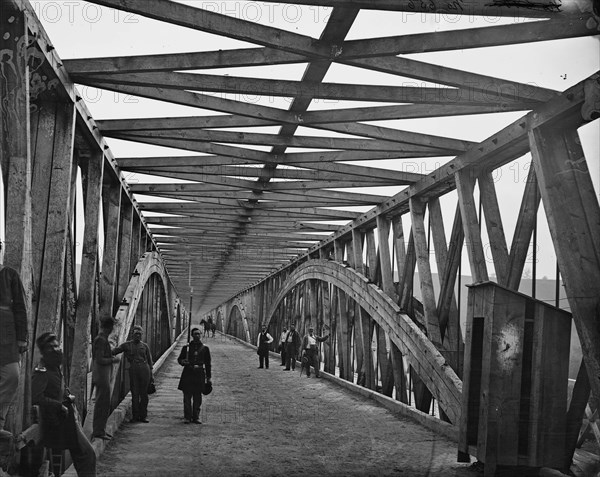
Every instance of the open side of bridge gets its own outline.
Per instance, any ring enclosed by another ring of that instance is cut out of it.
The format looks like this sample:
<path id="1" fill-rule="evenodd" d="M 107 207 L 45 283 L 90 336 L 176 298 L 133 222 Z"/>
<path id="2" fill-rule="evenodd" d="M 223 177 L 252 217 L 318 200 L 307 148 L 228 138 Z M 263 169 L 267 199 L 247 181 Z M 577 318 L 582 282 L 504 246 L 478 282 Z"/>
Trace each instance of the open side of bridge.
<path id="1" fill-rule="evenodd" d="M 598 453 L 598 401 L 600 394 L 600 206 L 581 139 L 584 127 L 599 125 L 600 74 L 595 70 L 562 91 L 415 60 L 410 55 L 462 49 L 489 48 L 598 37 L 598 2 L 545 0 L 534 5 L 477 1 L 461 7 L 460 16 L 518 18 L 511 24 L 348 40 L 362 10 L 457 14 L 455 3 L 334 0 L 291 2 L 332 8 L 317 38 L 169 0 L 97 0 L 92 3 L 174 26 L 254 44 L 258 47 L 164 55 L 62 59 L 29 0 L 0 0 L 0 159 L 3 195 L 4 264 L 19 272 L 25 293 L 29 348 L 21 360 L 19 388 L 6 425 L 16 438 L 2 444 L 3 465 L 12 473 L 37 474 L 27 456 L 28 446 L 38 441 L 40 430 L 32 415 L 30 377 L 39 356 L 32 343 L 47 330 L 60 336 L 65 352 L 64 373 L 88 427 L 93 405 L 90 347 L 103 315 L 117 319 L 111 345 L 126 341 L 134 325 L 142 325 L 154 359 L 164 354 L 191 322 L 211 318 L 221 332 L 251 343 L 265 324 L 276 339 L 293 322 L 303 334 L 311 326 L 331 337 L 321 345 L 320 367 L 345 382 L 396 400 L 399 406 L 431 415 L 456 438 L 459 460 L 479 459 L 490 477 L 499 466 L 569 469 L 576 449 L 586 442 Z M 75 84 L 210 111 L 206 116 L 94 119 Z M 454 117 L 509 112 L 523 114 L 487 138 L 475 141 L 405 130 L 393 121 Z M 207 70 L 306 63 L 306 69 L 300 81 L 198 73 Z M 556 262 L 555 297 L 537 296 L 535 269 L 531 289 L 523 291 L 525 266 L 550 257 Z M 115 157 L 106 139 L 192 151 L 197 156 Z M 391 76 L 394 86 L 325 81 L 335 64 Z M 425 174 L 355 164 L 351 161 L 403 160 L 438 159 L 442 165 Z M 111 407 L 116 410 L 129 391 L 126 362 L 114 367 Z M 215 96 L 231 93 L 294 98 L 287 109 Z M 375 453 L 394 445 L 397 422 L 385 415 L 390 431 L 370 430 Z M 508 189 L 496 185 L 499 175 L 515 164 L 527 164 L 527 174 Z M 310 110 L 313 99 L 378 103 L 374 106 Z M 163 177 L 163 182 L 128 183 L 122 171 Z M 430 82 L 437 87 L 397 86 L 404 77 Z M 538 252 L 538 232 L 547 231 L 550 254 Z M 232 342 L 214 343 L 224 362 Z M 581 352 L 573 358 L 571 336 L 575 329 Z M 468 283 L 463 281 L 462 257 L 466 254 L 469 267 Z M 579 371 L 569 388 L 569 359 Z M 317 383 L 320 391 L 335 395 L 329 383 Z M 370 193 L 372 188 L 392 188 L 393 194 Z M 507 195 L 520 204 L 506 211 Z M 284 376 L 271 384 L 287 390 Z"/>

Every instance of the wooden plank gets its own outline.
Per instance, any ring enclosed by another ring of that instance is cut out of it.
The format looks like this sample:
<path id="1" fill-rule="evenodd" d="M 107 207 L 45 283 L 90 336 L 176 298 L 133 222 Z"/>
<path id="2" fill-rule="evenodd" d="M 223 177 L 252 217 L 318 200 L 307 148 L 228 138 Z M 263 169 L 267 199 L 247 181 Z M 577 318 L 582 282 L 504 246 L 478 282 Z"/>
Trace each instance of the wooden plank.
<path id="1" fill-rule="evenodd" d="M 67 231 L 69 226 L 73 160 L 73 152 L 75 125 L 75 111 L 73 103 L 57 106 L 55 120 L 54 139 L 46 229 L 46 235 L 41 275 L 41 284 L 38 294 L 38 309 L 36 333 L 42 333 L 47 331 L 55 333 L 59 332 L 63 291 L 62 286 L 57 288 L 56 284 L 62 284 L 64 279 L 65 257 L 65 251 L 67 244 Z"/>
<path id="2" fill-rule="evenodd" d="M 489 89 L 483 90 L 462 87 L 446 88 L 418 86 L 390 86 L 335 83 L 310 83 L 306 81 L 297 81 L 229 76 L 207 75 L 196 73 L 162 72 L 145 72 L 143 73 L 118 73 L 75 76 L 74 81 L 82 84 L 104 88 L 108 86 L 125 85 L 136 87 L 153 87 L 168 89 L 265 96 L 305 98 L 311 98 L 336 101 L 351 100 L 370 102 L 445 104 L 471 105 L 476 104 L 495 104 L 502 101 L 523 101 L 524 99 L 514 94 L 514 85 L 507 85 L 501 89 L 495 88 L 496 84 L 491 84 Z M 358 61 L 356 66 L 377 65 L 377 69 L 393 70 L 379 67 L 380 62 L 362 63 Z M 541 94 L 527 98 L 532 101 Z"/>
<path id="3" fill-rule="evenodd" d="M 448 261 L 455 259 L 454 255 L 450 256 L 448 251 L 441 207 L 438 199 L 431 199 L 428 204 L 432 240 L 434 245 L 436 262 L 440 284 L 440 292 L 436 306 L 440 329 L 440 335 L 445 351 L 444 355 L 448 358 L 449 364 L 456 370 L 457 375 L 461 376 L 459 363 L 462 339 L 460 332 L 460 323 L 457 304 L 454 294 L 454 285 L 456 278 L 456 268 L 453 268 L 454 262 Z M 445 300 L 449 300 L 448 307 L 444 309 L 445 315 L 443 320 L 440 311 L 440 304 Z M 460 228 L 460 217 L 454 223 Z M 446 292 L 449 296 L 442 297 L 442 292 Z M 446 279 L 451 283 L 444 283 Z M 449 267 L 449 272 L 445 269 Z"/>
<path id="4" fill-rule="evenodd" d="M 39 104 L 33 118 L 32 127 L 35 133 L 35 141 L 31 140 L 31 151 L 33 158 L 32 180 L 31 184 L 32 190 L 37 191 L 36 198 L 31 204 L 32 250 L 33 280 L 34 290 L 40 290 L 42 283 L 44 245 L 46 238 L 46 224 L 47 220 L 50 194 L 52 160 L 54 140 L 54 134 L 56 123 L 56 103 L 45 102 Z M 34 322 L 37 315 L 39 299 L 33 303 L 33 312 Z"/>
<path id="5" fill-rule="evenodd" d="M 533 343 L 534 352 L 532 394 L 538 398 L 532 400 L 531 407 L 530 435 L 537 437 L 536 448 L 531 451 L 533 463 L 538 463 L 544 466 L 560 468 L 564 460 L 563 455 L 566 445 L 567 413 L 567 385 L 569 370 L 568 359 L 570 352 L 571 320 L 566 312 L 538 303 L 535 308 L 534 333 Z"/>
<path id="6" fill-rule="evenodd" d="M 532 235 L 537 219 L 537 213 L 541 199 L 534 167 L 532 163 L 529 169 L 524 192 L 510 249 L 510 253 L 506 281 L 505 283 L 499 282 L 514 290 L 518 290 L 527 256 Z"/>
<path id="7" fill-rule="evenodd" d="M 347 64 L 371 69 L 390 74 L 396 74 L 402 76 L 463 89 L 466 84 L 473 100 L 487 95 L 491 89 L 495 92 L 494 97 L 503 97 L 511 101 L 536 102 L 545 102 L 555 97 L 559 92 L 548 89 L 474 73 L 397 56 L 388 57 L 370 58 L 346 61 Z M 452 97 L 456 92 L 452 90 L 445 92 Z"/>
<path id="8" fill-rule="evenodd" d="M 114 316 L 118 305 L 115 298 L 117 279 L 118 249 L 121 206 L 121 198 L 122 196 L 119 184 L 114 183 L 105 173 L 102 195 L 104 219 L 104 245 L 99 294 L 99 305 L 101 315 L 105 315 Z"/>
<path id="9" fill-rule="evenodd" d="M 429 144 L 424 146 L 416 144 L 417 138 L 412 139 L 412 143 L 378 139 L 361 139 L 314 136 L 283 136 L 276 134 L 269 134 L 242 132 L 188 129 L 177 131 L 166 130 L 140 131 L 128 132 L 120 131 L 106 132 L 107 136 L 121 139 L 138 140 L 162 139 L 164 141 L 180 141 L 211 142 L 235 144 L 246 144 L 318 149 L 329 149 L 370 151 L 407 152 L 419 153 L 424 152 L 435 152 L 439 155 L 452 155 L 464 149 L 442 147 L 441 141 L 434 142 L 432 138 L 424 138 L 418 141 Z M 451 142 L 456 146 L 454 141 L 445 141 L 444 146 Z M 432 147 L 437 148 L 432 151 Z"/>
<path id="10" fill-rule="evenodd" d="M 91 338 L 90 334 L 92 318 L 94 314 L 94 300 L 96 292 L 96 272 L 98 264 L 98 236 L 100 213 L 101 190 L 104 166 L 103 152 L 97 151 L 85 159 L 80 158 L 82 174 L 82 181 L 85 185 L 85 201 L 84 205 L 85 219 L 80 270 L 80 278 L 75 321 L 72 362 L 71 363 L 69 385 L 72 393 L 76 396 L 79 409 L 85 409 L 84 397 L 86 396 L 88 367 Z"/>
<path id="11" fill-rule="evenodd" d="M 585 158 L 574 123 L 559 121 L 554 125 L 549 124 L 532 130 L 529 134 L 533 161 L 544 207 L 559 266 L 579 337 L 593 395 L 600 396 L 600 330 L 597 326 L 597 284 L 600 280 L 600 208 L 594 190 Z"/>
<path id="12" fill-rule="evenodd" d="M 529 18 L 547 17 L 556 14 L 579 13 L 579 8 L 576 2 L 570 1 L 558 4 L 551 0 L 542 2 L 533 6 L 496 3 L 491 4 L 482 0 L 473 0 L 456 3 L 449 3 L 436 0 L 427 3 L 419 4 L 405 0 L 400 1 L 396 0 L 300 0 L 293 3 L 326 7 L 341 7 L 348 6 L 373 10 L 400 11 L 414 13 L 430 13 L 456 15 L 481 15 L 490 17 L 505 16 L 518 18 L 522 17 Z M 269 3 L 277 0 L 265 0 Z"/>
<path id="13" fill-rule="evenodd" d="M 396 345 L 392 341 L 390 350 L 396 394 L 396 399 L 404 404 L 408 404 L 406 374 L 403 361 L 402 354 Z"/>
<path id="14" fill-rule="evenodd" d="M 414 198 L 410 200 L 412 231 L 414 239 L 416 257 L 416 261 L 419 273 L 419 279 L 428 337 L 436 347 L 438 349 L 443 349 L 438 315 L 429 258 L 428 242 L 424 222 L 425 204 Z"/>
<path id="15" fill-rule="evenodd" d="M 379 215 L 377 218 L 378 246 L 379 264 L 382 276 L 382 287 L 383 291 L 393 298 L 395 294 L 393 280 L 393 276 L 389 243 L 390 221 L 383 216 Z"/>
<path id="16" fill-rule="evenodd" d="M 131 251 L 133 238 L 132 234 L 133 218 L 133 207 L 132 203 L 128 201 L 124 192 L 121 201 L 121 208 L 119 229 L 120 235 L 119 241 L 117 273 L 117 282 L 116 299 L 120 302 L 123 297 L 128 286 L 131 276 L 131 261 L 132 263 Z M 137 263 L 137 259 L 134 261 Z"/>
<path id="17" fill-rule="evenodd" d="M 488 277 L 480 230 L 480 225 L 474 200 L 473 195 L 475 180 L 468 171 L 462 171 L 455 174 L 456 187 L 457 189 L 464 233 L 468 252 L 471 269 L 471 274 L 475 283 L 489 280 Z"/>
<path id="18" fill-rule="evenodd" d="M 482 206 L 491 249 L 495 272 L 499 283 L 506 282 L 508 273 L 508 251 L 498 201 L 494 184 L 494 179 L 490 171 L 479 176 L 478 181 Z"/>
<path id="19" fill-rule="evenodd" d="M 25 292 L 25 304 L 27 312 L 29 343 L 33 343 L 35 336 L 35 322 L 32 313 L 34 287 L 32 273 L 32 206 L 31 193 L 32 159 L 30 147 L 30 112 L 28 56 L 26 50 L 29 43 L 28 25 L 24 16 L 11 1 L 1 0 L 2 16 L 0 20 L 0 49 L 5 57 L 9 56 L 13 58 L 12 68 L 4 68 L 4 72 L 0 76 L 0 164 L 4 188 L 4 234 L 8 239 L 3 247 L 4 258 L 3 265 L 13 268 L 19 273 Z M 16 435 L 31 424 L 30 415 L 31 402 L 30 393 L 26 391 L 31 376 L 33 352 L 28 352 L 20 369 L 18 395 L 23 398 L 17 400 L 14 410 L 14 418 L 9 414 L 6 427 Z"/>

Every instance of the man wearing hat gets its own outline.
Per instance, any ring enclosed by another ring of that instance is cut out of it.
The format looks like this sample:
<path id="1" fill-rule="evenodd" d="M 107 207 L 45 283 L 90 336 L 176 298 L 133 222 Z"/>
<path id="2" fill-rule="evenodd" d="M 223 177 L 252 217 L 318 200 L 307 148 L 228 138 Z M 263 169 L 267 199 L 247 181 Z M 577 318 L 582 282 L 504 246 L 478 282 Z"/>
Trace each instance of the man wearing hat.
<path id="1" fill-rule="evenodd" d="M 148 345 L 141 341 L 143 330 L 142 326 L 133 326 L 133 339 L 122 344 L 115 348 L 112 352 L 113 355 L 124 353 L 129 363 L 130 388 L 132 396 L 132 418 L 131 422 L 139 422 L 148 423 L 147 415 L 148 395 L 148 386 L 152 377 L 153 360 Z"/>
<path id="2" fill-rule="evenodd" d="M 312 365 L 315 370 L 315 376 L 320 378 L 319 369 L 319 355 L 318 342 L 326 341 L 329 337 L 329 334 L 323 337 L 315 336 L 313 327 L 309 327 L 308 334 L 304 336 L 302 343 L 302 349 L 307 359 L 307 377 L 310 377 L 310 366 Z"/>
<path id="3" fill-rule="evenodd" d="M 200 417 L 200 411 L 202 400 L 202 394 L 208 394 L 207 387 L 211 387 L 211 358 L 209 348 L 201 343 L 201 331 L 197 326 L 191 329 L 192 340 L 189 344 L 183 347 L 178 358 L 178 363 L 184 367 L 179 382 L 178 389 L 183 391 L 184 411 L 184 423 L 190 423 L 201 424 Z"/>
<path id="4" fill-rule="evenodd" d="M 284 371 L 289 371 L 291 365 L 291 369 L 294 370 L 296 363 L 296 358 L 298 354 L 300 347 L 300 337 L 299 333 L 295 330 L 295 323 L 292 323 L 288 332 L 285 338 L 285 340 L 286 368 L 285 366 Z"/>
<path id="5" fill-rule="evenodd" d="M 85 435 L 80 423 L 78 414 L 74 404 L 75 396 L 71 395 L 65 384 L 61 369 L 63 354 L 55 334 L 47 332 L 37 338 L 36 343 L 42 355 L 40 363 L 35 369 L 32 378 L 32 404 L 40 407 L 42 444 L 54 450 L 61 450 L 68 449 L 78 476 L 92 477 L 96 476 L 96 455 L 91 444 Z"/>
<path id="6" fill-rule="evenodd" d="M 111 316 L 103 316 L 100 321 L 100 331 L 93 343 L 92 353 L 93 357 L 92 374 L 92 381 L 95 387 L 95 398 L 93 418 L 93 432 L 92 437 L 109 440 L 112 436 L 105 429 L 110 412 L 111 388 L 110 384 L 113 364 L 119 361 L 118 357 L 114 357 L 109 343 L 108 338 L 113 329 L 114 321 Z"/>

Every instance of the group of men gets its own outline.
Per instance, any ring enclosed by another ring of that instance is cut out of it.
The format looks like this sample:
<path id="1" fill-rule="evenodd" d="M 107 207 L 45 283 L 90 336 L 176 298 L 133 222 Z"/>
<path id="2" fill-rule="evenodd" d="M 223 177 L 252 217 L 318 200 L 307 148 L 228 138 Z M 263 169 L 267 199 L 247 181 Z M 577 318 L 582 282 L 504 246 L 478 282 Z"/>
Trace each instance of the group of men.
<path id="1" fill-rule="evenodd" d="M 318 343 L 329 339 L 329 334 L 322 336 L 315 336 L 313 327 L 308 327 L 308 333 L 301 339 L 294 323 L 291 323 L 289 332 L 286 327 L 284 327 L 279 339 L 279 348 L 281 356 L 281 366 L 285 366 L 284 371 L 295 370 L 296 363 L 296 359 L 304 359 L 305 363 L 307 376 L 310 377 L 310 370 L 311 364 L 314 368 L 316 377 L 320 377 L 319 366 L 319 350 Z M 259 356 L 259 368 L 269 368 L 269 344 L 273 342 L 272 336 L 267 332 L 267 328 L 263 325 L 257 339 L 257 353 Z"/>

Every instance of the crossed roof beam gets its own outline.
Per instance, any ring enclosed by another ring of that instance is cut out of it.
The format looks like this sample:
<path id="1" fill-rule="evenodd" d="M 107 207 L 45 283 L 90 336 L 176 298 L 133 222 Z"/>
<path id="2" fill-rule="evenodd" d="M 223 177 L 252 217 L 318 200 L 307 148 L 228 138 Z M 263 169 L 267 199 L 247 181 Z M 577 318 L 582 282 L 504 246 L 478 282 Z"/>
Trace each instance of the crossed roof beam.
<path id="1" fill-rule="evenodd" d="M 291 3 L 334 6 L 330 19 L 319 39 L 164 0 L 100 0 L 92 2 L 170 23 L 252 43 L 260 47 L 221 51 L 74 60 L 63 61 L 74 82 L 122 93 L 223 113 L 215 116 L 105 120 L 96 122 L 106 137 L 190 151 L 197 155 L 153 158 L 119 158 L 120 169 L 172 179 L 179 183 L 130 184 L 131 192 L 151 200 L 139 203 L 179 289 L 187 289 L 188 271 L 194 261 L 193 287 L 198 287 L 202 300 L 196 307 L 213 307 L 237 292 L 231 286 L 246 286 L 335 232 L 342 223 L 355 219 L 359 212 L 347 208 L 369 208 L 389 199 L 388 195 L 349 192 L 343 189 L 374 187 L 404 187 L 417 183 L 424 176 L 409 170 L 389 170 L 347 163 L 372 160 L 451 158 L 474 146 L 470 141 L 370 125 L 364 122 L 530 110 L 554 97 L 557 91 L 404 58 L 396 55 L 525 43 L 595 34 L 586 25 L 589 15 L 572 15 L 580 12 L 574 0 L 563 1 L 558 12 L 553 1 L 540 2 L 534 9 L 494 6 L 495 15 L 543 19 L 508 25 L 350 41 L 344 41 L 360 8 L 409 11 L 417 4 L 403 0 L 309 0 Z M 199 70 L 294 63 L 309 63 L 300 81 L 268 80 L 192 72 Z M 333 62 L 397 76 L 401 86 L 326 83 L 322 82 Z M 217 97 L 213 93 L 231 93 L 294 97 L 288 110 Z M 383 106 L 307 111 L 314 98 L 391 103 Z M 449 9 L 449 14 L 489 15 L 490 7 L 486 0 L 454 3 L 461 11 Z M 234 131 L 234 128 L 281 126 L 277 134 Z M 242 250 L 273 250 L 269 260 L 246 254 L 240 267 Z M 315 131 L 315 135 L 297 135 L 300 126 Z M 432 86 L 414 87 L 411 82 L 428 82 Z M 286 152 L 290 147 L 308 150 L 301 152 Z M 266 152 L 248 146 L 271 149 Z M 445 13 L 444 5 L 435 12 Z"/>

